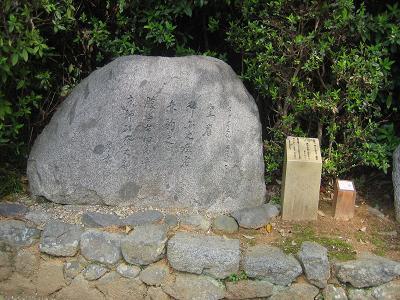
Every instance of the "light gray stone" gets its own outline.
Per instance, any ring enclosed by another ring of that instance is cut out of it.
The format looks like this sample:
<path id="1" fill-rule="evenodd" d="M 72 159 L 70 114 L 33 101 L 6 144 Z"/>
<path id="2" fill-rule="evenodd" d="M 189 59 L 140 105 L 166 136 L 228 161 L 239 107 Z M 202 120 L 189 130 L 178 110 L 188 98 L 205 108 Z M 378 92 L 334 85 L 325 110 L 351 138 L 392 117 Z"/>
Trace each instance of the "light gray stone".
<path id="1" fill-rule="evenodd" d="M 400 222 L 400 145 L 399 145 L 393 154 L 393 165 L 392 176 L 394 191 L 394 198 L 395 216 L 397 221 Z"/>
<path id="2" fill-rule="evenodd" d="M 3 202 L 1 203 L 0 204 L 0 216 L 7 217 L 21 217 L 25 215 L 28 211 L 28 208 L 24 205 L 19 203 L 15 203 Z"/>
<path id="3" fill-rule="evenodd" d="M 68 281 L 70 281 L 76 277 L 84 268 L 84 266 L 77 260 L 73 260 L 64 263 L 63 271 L 64 273 L 64 278 Z"/>
<path id="4" fill-rule="evenodd" d="M 239 270 L 240 252 L 240 244 L 239 240 L 230 239 L 226 239 L 222 237 L 179 232 L 168 241 L 167 252 L 167 257 L 170 264 L 174 269 L 181 271 L 198 274 L 205 274 L 222 279 Z"/>
<path id="5" fill-rule="evenodd" d="M 123 224 L 133 226 L 143 225 L 151 223 L 155 223 L 159 222 L 163 219 L 163 215 L 161 212 L 154 210 L 146 210 L 148 211 L 143 211 L 134 213 L 130 215 L 123 220 Z"/>
<path id="6" fill-rule="evenodd" d="M 120 263 L 122 264 L 119 264 L 116 270 L 118 274 L 124 277 L 129 278 L 134 278 L 138 276 L 141 270 L 139 267 L 131 265 L 129 265 L 125 263 Z"/>
<path id="7" fill-rule="evenodd" d="M 81 218 L 82 222 L 85 226 L 86 227 L 91 227 L 95 228 L 113 226 L 118 226 L 122 225 L 122 220 L 115 214 L 107 214 L 95 212 L 88 212 L 83 214 Z"/>
<path id="8" fill-rule="evenodd" d="M 302 274 L 302 269 L 300 263 L 291 255 L 287 255 L 280 249 L 276 247 L 265 245 L 257 245 L 246 250 L 243 259 L 243 269 L 250 278 L 255 278 L 264 279 L 274 284 L 283 285 L 288 285 L 294 281 L 298 276 Z"/>
<path id="9" fill-rule="evenodd" d="M 20 249 L 17 253 L 15 257 L 15 270 L 20 274 L 27 278 L 31 277 L 38 268 L 39 264 L 39 256 L 28 249 Z"/>
<path id="10" fill-rule="evenodd" d="M 348 299 L 346 293 L 346 292 L 343 287 L 332 285 L 334 284 L 328 284 L 324 289 L 322 293 L 323 297 L 324 300 L 346 300 Z"/>
<path id="11" fill-rule="evenodd" d="M 167 265 L 163 264 L 153 264 L 155 265 L 151 265 L 146 268 L 141 272 L 139 277 L 142 281 L 148 285 L 159 286 L 166 280 L 169 273 L 169 269 Z"/>
<path id="12" fill-rule="evenodd" d="M 201 300 L 206 299 L 211 300 L 215 300 L 224 298 L 225 290 L 223 284 L 214 279 L 210 277 L 201 275 L 183 274 L 177 274 L 174 282 L 170 282 L 162 286 L 163 291 L 172 297 L 176 299 L 185 300 Z"/>
<path id="13" fill-rule="evenodd" d="M 203 231 L 207 231 L 210 227 L 211 223 L 209 219 L 201 215 L 197 214 L 192 214 L 194 215 L 185 215 L 180 217 L 180 225 L 183 226 L 188 226 L 193 228 L 194 229 L 198 229 Z"/>
<path id="14" fill-rule="evenodd" d="M 105 295 L 106 299 L 122 299 L 143 300 L 145 297 L 147 289 L 145 285 L 137 278 L 126 278 L 122 277 L 115 272 L 110 272 L 105 275 L 98 280 L 94 282 L 95 286 L 99 290 Z"/>
<path id="15" fill-rule="evenodd" d="M 357 288 L 361 288 L 377 286 L 388 282 L 400 275 L 400 263 L 389 259 L 369 254 L 364 254 L 359 259 L 345 262 L 338 262 L 334 265 L 337 278 L 344 283 L 348 283 Z"/>
<path id="16" fill-rule="evenodd" d="M 396 300 L 400 299 L 400 281 L 395 281 L 397 282 L 390 282 L 380 286 L 374 288 L 371 293 L 374 298 L 377 299 L 392 300 Z"/>
<path id="17" fill-rule="evenodd" d="M 165 225 L 151 224 L 144 225 L 135 227 L 133 231 L 121 241 L 121 248 L 124 259 L 129 263 L 137 265 L 148 265 L 161 259 L 165 254 L 165 244 L 167 240 L 167 230 Z"/>
<path id="18" fill-rule="evenodd" d="M 42 234 L 40 241 L 39 247 L 40 251 L 54 256 L 73 256 L 77 253 L 82 232 L 81 226 L 73 224 L 68 224 L 63 222 L 57 221 L 52 221 L 47 224 Z"/>
<path id="19" fill-rule="evenodd" d="M 83 275 L 86 280 L 92 281 L 98 279 L 106 273 L 108 272 L 108 269 L 101 265 L 95 264 L 91 264 L 87 266 L 83 272 Z"/>
<path id="20" fill-rule="evenodd" d="M 245 208 L 235 211 L 231 213 L 232 217 L 236 219 L 240 227 L 251 229 L 257 229 L 262 227 L 266 225 L 274 218 L 279 215 L 280 210 L 278 205 L 272 204 L 267 203 L 256 207 Z"/>
<path id="21" fill-rule="evenodd" d="M 377 300 L 371 295 L 371 291 L 366 289 L 358 289 L 348 288 L 348 299 L 351 300 Z"/>
<path id="22" fill-rule="evenodd" d="M 128 205 L 139 207 L 199 208 L 215 212 L 230 211 L 263 203 L 265 197 L 264 166 L 262 148 L 261 127 L 258 110 L 255 102 L 231 67 L 222 61 L 214 58 L 202 56 L 171 57 L 126 56 L 117 59 L 92 73 L 77 86 L 58 108 L 52 119 L 36 140 L 28 159 L 27 174 L 32 194 L 45 197 L 53 202 L 69 204 L 89 204 Z"/>
<path id="23" fill-rule="evenodd" d="M 269 300 L 294 300 L 292 299 L 301 300 L 314 300 L 317 295 L 318 295 L 319 291 L 315 286 L 309 284 L 303 283 L 295 283 L 290 286 L 290 287 L 279 292 L 270 297 Z"/>
<path id="24" fill-rule="evenodd" d="M 214 230 L 221 231 L 229 233 L 233 233 L 238 231 L 238 225 L 235 219 L 231 217 L 223 215 L 219 216 L 218 216 L 213 220 L 212 227 Z"/>
<path id="25" fill-rule="evenodd" d="M 326 248 L 314 242 L 305 241 L 301 246 L 301 248 L 298 254 L 298 257 L 301 263 L 305 274 L 309 282 L 315 285 L 320 288 L 325 288 L 327 285 L 327 281 L 330 276 L 330 266 L 328 256 L 328 252 Z"/>
<path id="26" fill-rule="evenodd" d="M 171 229 L 176 228 L 178 225 L 178 218 L 175 216 L 177 215 L 167 214 L 164 219 L 164 224 L 165 224 Z"/>
<path id="27" fill-rule="evenodd" d="M 47 223 L 53 219 L 55 218 L 50 214 L 46 212 L 39 210 L 32 210 L 34 211 L 29 211 L 25 216 L 24 218 L 29 221 L 36 225 L 38 228 L 43 229 Z"/>
<path id="28" fill-rule="evenodd" d="M 227 289 L 225 297 L 227 299 L 247 299 L 262 298 L 266 298 L 272 295 L 274 290 L 274 286 L 267 281 L 255 280 L 243 280 L 236 282 L 226 282 L 226 289 Z"/>
<path id="29" fill-rule="evenodd" d="M 2 241 L 13 247 L 21 247 L 30 246 L 38 240 L 40 236 L 40 230 L 27 226 L 27 224 L 21 221 L 17 220 L 2 220 L 0 223 L 0 241 Z"/>
<path id="30" fill-rule="evenodd" d="M 81 239 L 81 253 L 87 260 L 100 262 L 101 263 L 111 265 L 117 263 L 121 258 L 121 248 L 120 243 L 122 236 L 119 234 L 105 232 L 92 229 L 87 231 L 82 234 Z"/>

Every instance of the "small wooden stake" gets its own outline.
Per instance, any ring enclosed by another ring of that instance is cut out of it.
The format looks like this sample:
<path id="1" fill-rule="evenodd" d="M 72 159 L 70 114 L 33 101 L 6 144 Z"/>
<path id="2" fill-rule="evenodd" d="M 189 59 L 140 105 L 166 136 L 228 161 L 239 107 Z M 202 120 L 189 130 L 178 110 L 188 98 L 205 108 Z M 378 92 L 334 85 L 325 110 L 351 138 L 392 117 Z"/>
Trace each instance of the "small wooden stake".
<path id="1" fill-rule="evenodd" d="M 353 218 L 354 214 L 355 206 L 356 192 L 353 181 L 341 180 L 337 179 L 335 183 L 333 203 L 334 211 L 334 219 L 339 220 L 347 221 Z"/>

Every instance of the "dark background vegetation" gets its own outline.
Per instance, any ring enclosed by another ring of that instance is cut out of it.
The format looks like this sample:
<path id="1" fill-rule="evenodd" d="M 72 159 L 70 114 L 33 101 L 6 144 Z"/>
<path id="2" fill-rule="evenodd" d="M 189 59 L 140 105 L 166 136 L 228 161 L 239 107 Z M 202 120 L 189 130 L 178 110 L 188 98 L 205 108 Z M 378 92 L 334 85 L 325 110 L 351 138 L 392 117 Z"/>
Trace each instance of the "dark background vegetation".
<path id="1" fill-rule="evenodd" d="M 33 0 L 29 1 L 3 0 L 0 4 L 0 195 L 20 190 L 20 177 L 24 172 L 29 149 L 58 106 L 68 95 L 72 88 L 95 69 L 104 65 L 117 56 L 133 54 L 175 56 L 196 54 L 213 56 L 228 62 L 242 78 L 259 106 L 265 144 L 266 182 L 280 175 L 285 135 L 316 137 L 320 138 L 324 161 L 324 179 L 328 181 L 338 175 L 345 175 L 356 170 L 379 170 L 389 174 L 393 149 L 399 144 L 400 121 L 399 104 L 400 81 L 399 58 L 400 36 L 400 6 L 394 1 L 363 1 L 341 0 L 337 1 L 193 0 L 121 0 L 117 1 L 89 0 Z"/>

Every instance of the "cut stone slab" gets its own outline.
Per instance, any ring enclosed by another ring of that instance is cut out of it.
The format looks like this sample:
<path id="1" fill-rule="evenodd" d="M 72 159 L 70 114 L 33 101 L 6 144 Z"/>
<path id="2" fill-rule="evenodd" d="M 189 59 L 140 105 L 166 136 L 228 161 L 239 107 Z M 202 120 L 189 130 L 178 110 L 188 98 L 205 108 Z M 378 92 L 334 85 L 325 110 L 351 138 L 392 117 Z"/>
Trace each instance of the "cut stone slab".
<path id="1" fill-rule="evenodd" d="M 314 300 L 317 295 L 318 295 L 319 291 L 319 289 L 312 285 L 304 283 L 295 283 L 290 286 L 290 287 L 279 292 L 270 297 L 269 300 L 294 300 L 292 299 L 301 300 Z"/>
<path id="2" fill-rule="evenodd" d="M 64 279 L 63 270 L 63 263 L 55 260 L 50 260 L 48 261 L 40 262 L 40 266 L 38 271 L 36 284 L 38 296 L 47 296 L 59 290 L 67 284 Z"/>
<path id="3" fill-rule="evenodd" d="M 301 263 L 305 274 L 309 282 L 320 288 L 325 288 L 327 285 L 327 281 L 330 276 L 330 266 L 328 256 L 328 252 L 326 248 L 314 242 L 310 242 L 306 241 L 301 246 L 301 248 L 298 254 L 298 257 Z"/>
<path id="4" fill-rule="evenodd" d="M 400 281 L 395 281 L 397 282 L 390 282 L 386 284 L 376 287 L 372 290 L 372 296 L 376 299 L 400 299 Z"/>
<path id="5" fill-rule="evenodd" d="M 135 207 L 196 208 L 216 212 L 221 212 L 259 205 L 265 200 L 264 165 L 262 148 L 261 125 L 256 103 L 232 68 L 222 61 L 214 58 L 202 56 L 170 57 L 123 56 L 95 71 L 74 88 L 68 98 L 63 101 L 49 123 L 35 141 L 28 160 L 27 173 L 32 194 L 44 197 L 54 202 L 66 204 L 89 204 L 130 205 Z"/>
<path id="6" fill-rule="evenodd" d="M 322 293 L 323 297 L 324 300 L 348 300 L 345 289 L 339 286 L 336 286 L 332 284 L 328 284 Z"/>
<path id="7" fill-rule="evenodd" d="M 359 259 L 345 262 L 338 262 L 334 264 L 337 278 L 344 283 L 349 283 L 354 287 L 361 288 L 377 286 L 388 282 L 400 275 L 400 263 L 389 259 L 369 254 L 362 254 Z"/>
<path id="8" fill-rule="evenodd" d="M 0 216 L 7 217 L 21 217 L 26 214 L 29 210 L 28 209 L 25 205 L 17 203 L 2 202 L 1 204 L 0 202 Z"/>
<path id="9" fill-rule="evenodd" d="M 167 252 L 167 257 L 170 264 L 175 270 L 198 274 L 205 274 L 210 275 L 216 278 L 223 279 L 231 274 L 235 273 L 239 270 L 240 252 L 240 244 L 239 240 L 227 239 L 217 236 L 210 236 L 190 233 L 178 232 L 168 241 Z"/>
<path id="10" fill-rule="evenodd" d="M 400 145 L 399 145 L 393 154 L 393 167 L 392 176 L 394 191 L 394 196 L 395 216 L 397 221 L 400 222 Z"/>
<path id="11" fill-rule="evenodd" d="M 2 241 L 13 247 L 23 247 L 30 246 L 38 240 L 40 236 L 40 230 L 27 226 L 24 222 L 17 220 L 2 220 L 0 223 L 0 241 Z"/>
<path id="12" fill-rule="evenodd" d="M 278 205 L 268 203 L 255 207 L 246 208 L 239 210 L 235 211 L 231 213 L 232 217 L 236 219 L 240 227 L 251 229 L 257 229 L 267 225 L 270 221 L 272 219 L 279 215 L 280 210 Z"/>
<path id="13" fill-rule="evenodd" d="M 127 217 L 122 221 L 124 225 L 128 225 L 133 226 L 143 225 L 151 223 L 155 223 L 160 222 L 163 218 L 164 217 L 162 213 L 158 211 L 154 210 L 146 210 L 148 211 L 143 211 L 134 213 L 130 215 Z"/>
<path id="14" fill-rule="evenodd" d="M 183 274 L 177 274 L 174 282 L 166 284 L 162 286 L 163 291 L 172 297 L 176 299 L 187 300 L 197 300 L 206 299 L 215 300 L 224 298 L 225 290 L 224 286 L 216 280 L 210 277 L 201 275 Z"/>
<path id="15" fill-rule="evenodd" d="M 40 251 L 54 256 L 73 256 L 77 253 L 82 232 L 82 227 L 78 225 L 73 224 L 69 224 L 58 221 L 52 221 L 47 224 L 42 234 L 40 241 L 39 247 Z"/>
<path id="16" fill-rule="evenodd" d="M 20 249 L 17 253 L 15 257 L 15 269 L 18 273 L 27 278 L 28 278 L 34 274 L 34 273 L 37 269 L 39 265 L 39 255 L 37 255 L 28 249 Z"/>
<path id="17" fill-rule="evenodd" d="M 191 215 L 187 215 L 181 216 L 180 221 L 180 225 L 183 226 L 188 226 L 198 230 L 207 231 L 210 227 L 211 223 L 209 219 L 201 215 L 195 214 Z"/>
<path id="18" fill-rule="evenodd" d="M 141 270 L 139 267 L 131 265 L 129 265 L 125 263 L 120 263 L 122 264 L 119 264 L 116 270 L 118 274 L 124 277 L 129 278 L 134 278 L 138 276 Z"/>
<path id="19" fill-rule="evenodd" d="M 83 272 L 83 275 L 85 279 L 90 281 L 98 279 L 106 273 L 108 272 L 108 269 L 103 266 L 96 264 L 91 264 L 87 266 Z"/>
<path id="20" fill-rule="evenodd" d="M 141 300 L 145 298 L 146 293 L 147 289 L 145 285 L 137 278 L 125 278 L 120 276 L 115 272 L 110 272 L 95 282 L 95 286 L 106 296 L 106 299 L 124 299 Z"/>
<path id="21" fill-rule="evenodd" d="M 82 222 L 85 226 L 86 227 L 91 227 L 96 228 L 114 226 L 121 226 L 122 224 L 122 220 L 115 214 L 107 214 L 95 212 L 88 212 L 83 214 L 81 218 Z"/>
<path id="22" fill-rule="evenodd" d="M 248 248 L 245 252 L 243 259 L 243 268 L 247 275 L 251 278 L 264 279 L 274 284 L 283 285 L 288 285 L 294 281 L 298 276 L 302 274 L 302 269 L 300 263 L 291 255 L 287 255 L 280 249 L 276 247 L 265 245 L 259 245 Z"/>
<path id="23" fill-rule="evenodd" d="M 272 295 L 274 290 L 274 285 L 266 281 L 241 280 L 237 282 L 226 282 L 226 289 L 227 289 L 225 297 L 227 299 L 247 299 L 262 298 L 266 298 Z"/>
<path id="24" fill-rule="evenodd" d="M 71 300 L 101 300 L 105 298 L 101 292 L 95 288 L 89 287 L 89 282 L 85 280 L 81 274 L 77 276 L 72 280 L 71 284 L 65 287 L 55 294 L 55 299 L 59 299 L 62 300 L 66 299 Z"/>
<path id="25" fill-rule="evenodd" d="M 77 260 L 72 260 L 74 261 L 65 262 L 64 265 L 63 270 L 65 279 L 70 282 L 73 279 L 84 269 L 84 266 Z"/>
<path id="26" fill-rule="evenodd" d="M 161 287 L 154 287 L 152 286 L 148 288 L 147 294 L 145 300 L 169 300 L 170 298 L 162 289 Z"/>
<path id="27" fill-rule="evenodd" d="M 213 220 L 212 227 L 215 230 L 230 233 L 234 233 L 238 231 L 238 225 L 235 219 L 231 217 L 223 215 L 219 216 L 218 216 Z"/>
<path id="28" fill-rule="evenodd" d="M 151 265 L 146 268 L 141 272 L 139 277 L 141 281 L 142 281 L 148 285 L 156 286 L 160 286 L 166 280 L 169 273 L 169 269 L 167 265 L 163 264 L 153 264 L 155 265 Z"/>
<path id="29" fill-rule="evenodd" d="M 92 229 L 87 231 L 82 234 L 81 239 L 81 254 L 88 260 L 92 261 L 96 261 L 104 264 L 111 265 L 117 263 L 121 258 L 121 249 L 120 242 L 122 235 L 118 234 L 105 232 Z"/>

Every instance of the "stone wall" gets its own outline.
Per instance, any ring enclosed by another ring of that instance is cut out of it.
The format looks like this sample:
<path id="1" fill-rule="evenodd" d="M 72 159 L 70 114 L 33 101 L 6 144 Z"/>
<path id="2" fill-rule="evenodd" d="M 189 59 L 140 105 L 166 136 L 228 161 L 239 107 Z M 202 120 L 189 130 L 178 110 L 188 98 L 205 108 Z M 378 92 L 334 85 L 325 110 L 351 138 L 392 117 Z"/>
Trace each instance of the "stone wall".
<path id="1" fill-rule="evenodd" d="M 65 223 L 57 220 L 50 220 L 41 230 L 27 221 L 8 218 L 0 221 L 0 294 L 6 297 L 66 299 L 210 299 L 247 299 L 252 298 L 285 299 L 369 299 L 400 299 L 400 282 L 396 279 L 400 274 L 400 263 L 381 257 L 365 254 L 352 261 L 342 262 L 329 262 L 326 248 L 313 242 L 304 242 L 298 255 L 287 255 L 279 248 L 264 244 L 246 247 L 237 239 L 229 239 L 214 228 L 232 230 L 230 217 L 217 217 L 213 224 L 213 233 L 202 216 L 182 218 L 180 225 L 175 216 L 151 212 L 141 212 L 129 219 L 137 225 L 107 226 L 113 223 L 111 215 L 89 214 L 84 216 L 83 221 L 86 226 Z M 188 224 L 197 230 L 187 231 Z"/>

